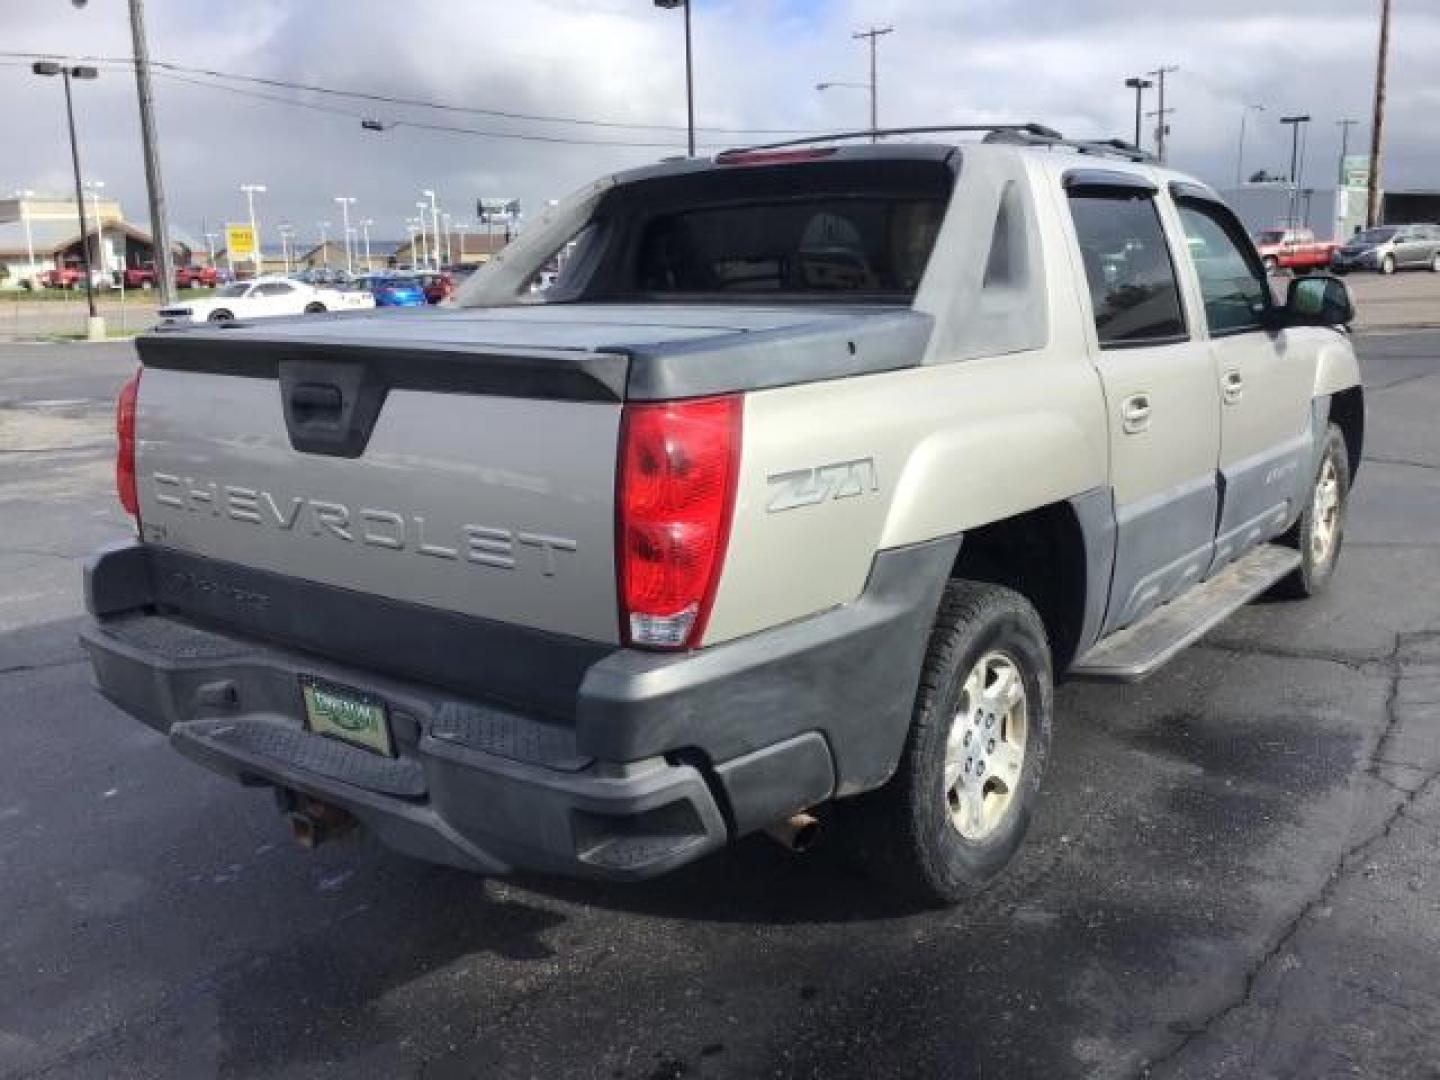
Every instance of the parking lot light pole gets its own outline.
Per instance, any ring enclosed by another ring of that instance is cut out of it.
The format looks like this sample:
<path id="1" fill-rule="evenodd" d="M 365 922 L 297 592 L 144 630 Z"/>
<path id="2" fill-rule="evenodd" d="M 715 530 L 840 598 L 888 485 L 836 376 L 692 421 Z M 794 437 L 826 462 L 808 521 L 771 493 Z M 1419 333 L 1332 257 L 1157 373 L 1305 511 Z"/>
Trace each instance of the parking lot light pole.
<path id="1" fill-rule="evenodd" d="M 331 222 L 327 220 L 317 222 L 317 227 L 319 231 L 320 243 L 320 251 L 324 268 L 328 269 L 329 265 L 328 260 L 328 230 L 331 226 Z"/>
<path id="2" fill-rule="evenodd" d="M 254 195 L 267 193 L 267 186 L 259 184 L 244 184 L 239 188 L 246 196 L 253 242 L 252 263 L 257 277 L 263 273 L 260 253 L 262 248 L 254 204 Z"/>
<path id="3" fill-rule="evenodd" d="M 1130 77 L 1125 80 L 1125 87 L 1135 90 L 1134 135 L 1134 145 L 1138 148 L 1142 147 L 1143 92 L 1154 85 L 1152 81 L 1141 77 Z"/>
<path id="4" fill-rule="evenodd" d="M 1282 117 L 1279 123 L 1292 127 L 1292 153 L 1289 178 L 1291 190 L 1288 224 L 1292 229 L 1296 226 L 1299 207 L 1299 189 L 1300 179 L 1298 175 L 1299 155 L 1299 142 L 1301 126 L 1310 122 L 1312 118 L 1309 114 Z"/>
<path id="5" fill-rule="evenodd" d="M 33 74 L 46 77 L 61 76 L 63 82 L 80 231 L 80 242 L 88 308 L 87 337 L 91 340 L 103 340 L 105 336 L 105 325 L 96 308 L 93 284 L 93 269 L 88 246 L 88 225 L 85 211 L 83 182 L 75 127 L 71 83 L 71 79 L 90 80 L 98 77 L 97 69 L 91 66 L 62 64 L 54 61 L 37 61 L 32 66 Z"/>
<path id="6" fill-rule="evenodd" d="M 281 222 L 278 228 L 282 245 L 282 257 L 284 261 L 286 275 L 289 276 L 292 272 L 292 249 L 295 230 L 289 222 Z"/>
<path id="7" fill-rule="evenodd" d="M 681 6 L 684 10 L 685 60 L 688 146 L 688 156 L 692 157 L 696 155 L 693 78 L 692 40 L 691 25 L 691 0 L 654 0 L 655 6 L 665 10 L 672 10 Z"/>
<path id="8" fill-rule="evenodd" d="M 84 187 L 90 194 L 96 226 L 96 238 L 95 261 L 99 263 L 99 269 L 103 275 L 108 272 L 105 265 L 104 250 L 104 228 L 100 208 L 100 192 L 106 185 L 103 180 L 92 180 L 84 182 Z"/>
<path id="9" fill-rule="evenodd" d="M 351 230 L 349 222 L 349 209 L 357 201 L 355 197 L 341 196 L 334 199 L 337 204 L 341 205 L 342 211 L 342 225 L 344 238 L 346 261 L 346 274 L 353 274 L 353 262 L 351 242 Z"/>
<path id="10" fill-rule="evenodd" d="M 421 194 L 429 199 L 429 207 L 432 219 L 432 232 L 434 243 L 430 246 L 434 264 L 434 269 L 438 272 L 441 267 L 440 222 L 437 198 L 434 189 L 424 189 Z M 419 204 L 423 211 L 424 204 Z"/>
<path id="11" fill-rule="evenodd" d="M 1243 163 L 1246 129 L 1248 116 L 1252 111 L 1258 113 L 1265 111 L 1265 106 L 1261 104 L 1249 104 L 1243 106 L 1238 141 L 1235 182 L 1237 187 L 1243 183 Z"/>
<path id="12" fill-rule="evenodd" d="M 362 219 L 360 223 L 363 240 L 365 269 L 367 273 L 373 270 L 371 255 L 370 237 L 369 230 L 374 223 L 373 219 Z"/>

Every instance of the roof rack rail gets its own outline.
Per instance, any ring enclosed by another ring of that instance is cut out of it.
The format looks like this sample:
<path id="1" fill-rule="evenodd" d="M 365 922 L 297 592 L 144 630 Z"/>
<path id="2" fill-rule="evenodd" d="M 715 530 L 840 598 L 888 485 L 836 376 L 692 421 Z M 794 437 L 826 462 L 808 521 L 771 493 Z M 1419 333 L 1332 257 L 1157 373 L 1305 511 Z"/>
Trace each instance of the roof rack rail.
<path id="1" fill-rule="evenodd" d="M 778 150 L 841 141 L 872 139 L 878 136 L 893 136 L 954 133 L 985 133 L 984 142 L 1051 147 L 1066 147 L 1085 154 L 1114 156 L 1135 162 L 1156 162 L 1154 155 L 1122 139 L 1068 139 L 1056 130 L 1035 122 L 1019 123 L 922 126 L 873 130 L 847 131 L 727 149 L 716 155 L 721 158 L 757 151 Z"/>
<path id="2" fill-rule="evenodd" d="M 1126 141 L 1116 138 L 1106 140 L 1094 139 L 1069 139 L 1057 135 L 1042 134 L 1026 130 L 998 129 L 986 137 L 986 142 L 1069 148 L 1084 154 L 1088 154 L 1117 157 L 1137 163 L 1153 163 L 1159 161 L 1154 155 Z"/>
<path id="3" fill-rule="evenodd" d="M 1037 123 L 1015 123 L 1011 124 L 982 124 L 927 126 L 839 132 L 793 139 L 770 143 L 731 148 L 720 152 L 725 155 L 799 147 L 831 142 L 873 138 L 879 136 L 890 136 L 939 133 L 990 133 L 1002 131 L 1024 132 L 1040 138 L 1061 139 L 1060 133 Z"/>

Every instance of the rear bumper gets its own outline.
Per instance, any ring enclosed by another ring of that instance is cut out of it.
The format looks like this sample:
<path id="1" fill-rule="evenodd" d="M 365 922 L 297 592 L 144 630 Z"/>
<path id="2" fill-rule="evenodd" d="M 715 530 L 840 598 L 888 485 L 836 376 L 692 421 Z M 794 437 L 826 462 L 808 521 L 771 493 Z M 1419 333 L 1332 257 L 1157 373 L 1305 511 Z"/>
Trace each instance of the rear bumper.
<path id="1" fill-rule="evenodd" d="M 884 782 L 904 740 L 926 637 L 958 540 L 924 545 L 880 558 L 866 594 L 856 604 L 745 640 L 681 656 L 601 649 L 576 670 L 575 655 L 557 647 L 550 671 L 533 641 L 514 662 L 546 685 L 524 707 L 513 683 L 500 698 L 453 686 L 446 666 L 426 669 L 433 679 L 391 670 L 369 655 L 334 655 L 349 644 L 339 629 L 320 617 L 316 641 L 296 640 L 281 605 L 256 602 L 281 593 L 237 568 L 136 544 L 104 552 L 86 569 L 86 600 L 95 619 L 81 635 L 103 695 L 164 735 L 185 755 L 238 781 L 293 791 L 345 808 L 390 846 L 420 858 L 495 874 L 521 868 L 589 877 L 638 878 L 663 873 L 810 805 Z M 391 759 L 305 731 L 299 685 L 301 674 L 353 688 L 385 702 L 398 755 Z M 252 626 L 227 626 L 201 599 L 249 613 Z M 416 613 L 377 607 L 376 618 L 417 619 Z M 556 680 L 573 687 L 557 709 Z M 921 583 L 939 571 L 933 589 Z"/>

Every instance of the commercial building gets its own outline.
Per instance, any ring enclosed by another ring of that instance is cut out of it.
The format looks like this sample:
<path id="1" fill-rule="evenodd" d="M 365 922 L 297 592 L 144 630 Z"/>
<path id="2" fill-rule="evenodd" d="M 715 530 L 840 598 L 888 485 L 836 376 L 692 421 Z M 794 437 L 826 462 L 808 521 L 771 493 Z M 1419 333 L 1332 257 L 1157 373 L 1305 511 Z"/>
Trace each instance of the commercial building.
<path id="1" fill-rule="evenodd" d="M 54 268 L 82 262 L 86 248 L 94 268 L 115 274 L 127 266 L 143 265 L 153 261 L 154 247 L 148 224 L 127 222 L 118 200 L 86 196 L 85 207 L 88 230 L 82 238 L 74 196 L 43 194 L 25 191 L 0 200 L 0 287 L 16 287 Z M 189 262 L 194 246 L 186 237 L 172 235 L 172 244 L 178 262 Z"/>

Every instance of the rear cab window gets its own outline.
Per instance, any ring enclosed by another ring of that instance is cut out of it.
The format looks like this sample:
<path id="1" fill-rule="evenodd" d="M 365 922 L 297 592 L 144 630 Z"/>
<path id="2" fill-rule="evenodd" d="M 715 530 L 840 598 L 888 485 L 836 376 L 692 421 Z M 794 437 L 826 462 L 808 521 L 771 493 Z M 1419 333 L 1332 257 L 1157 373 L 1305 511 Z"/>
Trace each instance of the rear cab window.
<path id="1" fill-rule="evenodd" d="M 547 300 L 762 300 L 766 302 L 842 300 L 908 304 L 920 284 L 945 216 L 956 175 L 945 159 L 822 159 L 798 164 L 733 166 L 643 179 L 617 187 L 602 201 L 582 236 L 572 243 Z"/>

